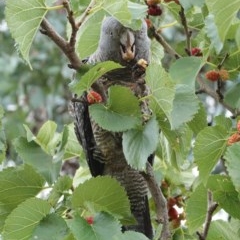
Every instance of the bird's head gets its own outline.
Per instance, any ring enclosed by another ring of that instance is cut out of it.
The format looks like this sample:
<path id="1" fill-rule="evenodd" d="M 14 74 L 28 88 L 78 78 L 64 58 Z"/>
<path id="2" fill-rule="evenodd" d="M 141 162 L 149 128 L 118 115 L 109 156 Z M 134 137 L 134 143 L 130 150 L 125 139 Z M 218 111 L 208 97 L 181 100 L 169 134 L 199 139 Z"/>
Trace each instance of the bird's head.
<path id="1" fill-rule="evenodd" d="M 134 59 L 135 57 L 135 37 L 133 32 L 129 29 L 125 28 L 121 34 L 120 37 L 120 50 L 121 56 L 123 60 L 128 62 Z"/>

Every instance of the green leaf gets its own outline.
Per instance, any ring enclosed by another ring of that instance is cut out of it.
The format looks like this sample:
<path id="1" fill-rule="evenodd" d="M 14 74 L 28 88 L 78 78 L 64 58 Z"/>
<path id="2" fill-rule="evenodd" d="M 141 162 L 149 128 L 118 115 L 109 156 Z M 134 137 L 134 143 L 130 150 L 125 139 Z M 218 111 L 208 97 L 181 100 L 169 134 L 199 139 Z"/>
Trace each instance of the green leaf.
<path id="1" fill-rule="evenodd" d="M 193 92 L 191 88 L 186 85 L 178 85 L 176 86 L 176 90 L 175 97 L 173 103 L 173 109 L 171 113 L 171 121 L 170 121 L 172 129 L 176 129 L 177 128 L 184 123 L 185 123 L 193 119 L 194 116 L 197 112 L 199 108 L 199 102 L 196 96 Z"/>
<path id="2" fill-rule="evenodd" d="M 186 11 L 190 8 L 194 6 L 197 6 L 202 7 L 204 5 L 205 1 L 206 0 L 197 0 L 199 1 L 191 0 L 179 0 L 179 1 L 185 10 Z"/>
<path id="3" fill-rule="evenodd" d="M 214 120 L 215 124 L 225 128 L 227 131 L 230 131 L 232 127 L 232 123 L 231 119 L 226 117 L 223 115 L 219 115 L 215 117 Z"/>
<path id="4" fill-rule="evenodd" d="M 214 175 L 210 176 L 208 181 L 207 186 L 213 193 L 213 195 L 214 201 L 218 202 L 219 205 L 228 213 L 233 217 L 239 219 L 240 219 L 240 215 L 239 208 L 240 205 L 239 194 L 235 189 L 235 188 L 231 180 L 228 176 L 218 175 Z"/>
<path id="5" fill-rule="evenodd" d="M 31 198 L 22 203 L 10 213 L 5 223 L 2 235 L 4 239 L 8 240 L 9 239 L 17 239 L 26 240 L 30 239 L 35 228 L 46 215 L 49 214 L 51 207 L 46 201 L 36 198 Z"/>
<path id="6" fill-rule="evenodd" d="M 229 88 L 224 97 L 225 102 L 229 104 L 231 104 L 229 105 L 235 108 L 239 108 L 240 106 L 240 95 L 238 94 L 240 91 L 240 83 L 236 83 L 238 84 L 235 84 L 231 87 Z"/>
<path id="7" fill-rule="evenodd" d="M 170 68 L 169 73 L 174 82 L 178 84 L 183 84 L 188 85 L 191 89 L 195 89 L 195 84 L 197 75 L 203 65 L 203 61 L 202 58 L 196 57 L 184 57 L 177 60 L 177 61 L 172 64 L 171 64 Z"/>
<path id="8" fill-rule="evenodd" d="M 207 36 L 210 38 L 211 42 L 215 49 L 217 53 L 218 54 L 219 54 L 223 47 L 223 43 L 220 38 L 218 32 L 217 27 L 214 21 L 214 16 L 211 14 L 209 14 L 205 19 L 205 27 Z"/>
<path id="9" fill-rule="evenodd" d="M 52 205 L 50 206 L 55 206 L 57 203 L 60 197 L 67 191 L 72 187 L 72 179 L 70 177 L 66 176 L 60 176 L 57 181 L 54 185 L 52 190 L 48 199 L 48 202 Z"/>
<path id="10" fill-rule="evenodd" d="M 200 106 L 198 111 L 190 122 L 188 122 L 188 125 L 191 129 L 196 135 L 202 130 L 206 127 L 207 127 L 207 115 L 204 107 L 203 104 L 199 103 Z"/>
<path id="11" fill-rule="evenodd" d="M 200 180 L 206 183 L 207 180 L 211 172 L 216 164 L 223 153 L 225 149 L 227 143 L 227 139 L 228 133 L 224 127 L 217 125 L 218 126 L 211 127 L 207 127 L 200 132 L 197 137 L 196 140 L 194 148 L 194 157 L 198 167 Z"/>
<path id="12" fill-rule="evenodd" d="M 220 38 L 222 42 L 224 42 L 227 35 L 228 31 L 231 26 L 233 22 L 237 17 L 237 12 L 239 11 L 240 7 L 240 0 L 232 0 L 230 5 L 228 0 L 205 0 L 206 4 L 210 13 L 214 16 L 212 19 L 213 22 L 215 22 L 217 29 L 217 34 Z"/>
<path id="13" fill-rule="evenodd" d="M 46 181 L 50 182 L 48 183 L 53 183 L 57 178 L 59 174 L 61 167 L 61 161 L 54 161 L 52 156 L 46 154 L 38 144 L 32 141 L 33 142 L 28 142 L 24 137 L 20 137 L 14 141 L 14 145 L 16 149 L 17 152 L 24 162 L 30 165 L 38 172 L 45 177 Z"/>
<path id="14" fill-rule="evenodd" d="M 152 117 L 143 127 L 135 129 L 130 130 L 123 133 L 123 151 L 126 159 L 129 165 L 136 169 L 141 169 L 141 170 L 145 169 L 147 160 L 150 155 L 156 150 L 159 139 L 159 129 L 158 124 L 155 117 Z"/>
<path id="15" fill-rule="evenodd" d="M 226 160 L 225 164 L 227 168 L 227 171 L 233 182 L 233 184 L 238 192 L 240 193 L 240 154 L 240 144 L 238 143 L 236 143 L 229 147 L 228 147 L 226 152 L 224 156 L 224 160 L 225 158 Z"/>
<path id="16" fill-rule="evenodd" d="M 8 0 L 6 3 L 6 7 L 5 11 L 6 15 L 6 20 L 11 33 L 17 44 L 24 60 L 28 63 L 31 68 L 29 58 L 29 52 L 34 38 L 42 21 L 46 14 L 48 9 L 45 5 L 44 0 L 28 0 L 30 1 L 21 0 L 17 1 L 13 0 Z"/>
<path id="17" fill-rule="evenodd" d="M 133 20 L 134 19 L 143 19 L 147 16 L 146 15 L 148 8 L 146 5 L 140 4 L 134 2 L 128 1 L 128 9 L 130 12 Z"/>
<path id="18" fill-rule="evenodd" d="M 82 154 L 82 150 L 81 146 L 78 141 L 76 137 L 76 135 L 74 131 L 74 124 L 70 124 L 69 126 L 68 124 L 68 138 L 67 143 L 65 149 L 63 160 L 69 159 L 73 157 L 78 157 Z"/>
<path id="19" fill-rule="evenodd" d="M 239 239 L 239 236 L 237 232 L 239 225 L 237 228 L 233 228 L 231 222 L 227 222 L 222 220 L 217 220 L 219 221 L 213 221 L 211 222 L 207 238 L 207 240 L 214 240 L 219 239 L 230 240 Z"/>
<path id="20" fill-rule="evenodd" d="M 120 132 L 133 128 L 137 125 L 139 125 L 141 121 L 141 114 L 138 99 L 133 94 L 129 88 L 121 86 L 113 86 L 109 88 L 109 96 L 107 106 L 105 106 L 102 104 L 94 104 L 89 107 L 89 111 L 91 116 L 97 124 L 104 129 L 111 131 Z"/>
<path id="21" fill-rule="evenodd" d="M 37 195 L 41 191 L 43 187 L 45 182 L 43 178 L 39 174 L 35 172 L 33 168 L 25 164 L 24 166 L 12 168 L 7 168 L 0 172 L 0 196 L 1 194 L 0 203 L 0 229 L 2 229 L 5 220 L 8 214 L 19 204 L 29 198 Z"/>
<path id="22" fill-rule="evenodd" d="M 155 109 L 154 113 L 160 112 L 165 114 L 170 121 L 171 119 L 171 113 L 173 106 L 173 102 L 175 91 L 175 87 L 168 75 L 162 67 L 161 65 L 155 64 L 150 64 L 147 69 L 146 74 L 146 81 L 152 92 L 152 94 L 150 100 L 154 103 Z"/>
<path id="23" fill-rule="evenodd" d="M 108 72 L 115 69 L 119 68 L 123 68 L 122 67 L 120 64 L 110 61 L 105 61 L 107 62 L 102 62 L 97 64 L 94 66 L 82 76 L 76 75 L 81 79 L 76 79 L 76 80 L 69 84 L 71 90 L 76 94 L 80 96 L 82 95 L 84 91 L 88 91 L 93 83 L 103 75 Z"/>
<path id="24" fill-rule="evenodd" d="M 76 46 L 77 51 L 81 59 L 87 58 L 88 57 L 97 49 L 100 36 L 100 32 L 102 20 L 104 16 L 105 11 L 99 11 L 95 13 L 90 15 L 83 23 L 79 29 L 77 37 Z"/>
<path id="25" fill-rule="evenodd" d="M 30 240 L 40 239 L 42 240 L 57 239 L 62 239 L 63 240 L 69 233 L 69 229 L 66 223 L 63 218 L 54 213 L 48 215 L 44 218 L 41 221 L 37 226 L 33 232 L 32 237 L 31 236 Z"/>
<path id="26" fill-rule="evenodd" d="M 55 133 L 57 128 L 57 124 L 55 122 L 51 121 L 47 121 L 47 122 L 43 124 L 38 133 L 37 136 L 36 142 L 48 153 L 50 153 L 56 146 L 56 142 L 54 138 L 55 137 Z"/>
<path id="27" fill-rule="evenodd" d="M 84 183 L 79 185 L 75 190 L 72 197 L 72 204 L 73 208 L 81 207 L 91 211 L 104 211 L 116 216 L 122 220 L 127 219 L 131 216 L 129 201 L 125 191 L 115 179 L 108 176 L 98 176 L 100 177 L 92 178 L 84 182 Z"/>
<path id="28" fill-rule="evenodd" d="M 96 3 L 97 4 L 96 9 L 99 7 L 101 9 L 102 9 L 109 14 L 113 16 L 120 22 L 124 25 L 130 24 L 131 18 L 131 14 L 128 8 L 128 1 L 126 0 L 119 1 L 117 0 L 97 0 Z"/>
<path id="29" fill-rule="evenodd" d="M 199 227 L 201 227 L 205 220 L 206 215 L 207 211 L 207 190 L 202 184 L 198 186 L 190 196 L 190 197 L 187 201 L 186 212 L 187 222 L 188 228 L 189 226 L 189 231 L 191 234 L 195 232 Z"/>
<path id="30" fill-rule="evenodd" d="M 164 50 L 162 46 L 162 45 L 159 44 L 159 42 L 157 42 L 154 38 L 151 42 L 151 52 L 150 50 L 151 56 L 151 61 L 150 61 L 152 64 L 161 65 L 161 60 L 163 59 L 164 55 Z"/>
<path id="31" fill-rule="evenodd" d="M 106 213 L 102 212 L 103 213 L 98 213 L 94 218 L 93 224 L 88 224 L 86 220 L 83 218 L 77 215 L 71 220 L 68 220 L 67 223 L 76 240 L 100 240 L 113 239 L 114 235 L 119 234 L 121 231 L 121 226 L 117 220 L 112 216 Z"/>

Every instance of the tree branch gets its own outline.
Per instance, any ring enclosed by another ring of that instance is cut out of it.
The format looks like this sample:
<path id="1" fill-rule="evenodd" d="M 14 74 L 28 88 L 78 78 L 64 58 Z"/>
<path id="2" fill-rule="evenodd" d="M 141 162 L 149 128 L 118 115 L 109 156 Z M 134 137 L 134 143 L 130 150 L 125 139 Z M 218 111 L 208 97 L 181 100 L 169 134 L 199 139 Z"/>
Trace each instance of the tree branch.
<path id="1" fill-rule="evenodd" d="M 156 208 L 157 222 L 163 224 L 160 239 L 162 240 L 166 240 L 170 239 L 171 235 L 169 228 L 168 215 L 167 202 L 165 198 L 162 193 L 162 192 L 155 179 L 153 172 L 152 166 L 147 162 L 146 172 L 142 172 L 142 174 L 145 179 L 147 183 L 154 201 Z"/>
<path id="2" fill-rule="evenodd" d="M 41 21 L 41 26 L 43 30 L 40 32 L 46 35 L 59 47 L 69 60 L 70 62 L 70 67 L 75 69 L 77 70 L 81 68 L 82 63 L 80 59 L 75 52 L 75 48 L 72 47 L 63 37 L 59 35 L 51 25 L 46 19 L 43 19 L 42 23 Z"/>
<path id="3" fill-rule="evenodd" d="M 231 112 L 233 116 L 232 117 L 234 118 L 240 115 L 240 109 L 237 109 L 230 106 L 230 105 L 223 101 L 224 100 L 220 98 L 218 93 L 217 93 L 213 90 L 206 84 L 204 82 L 202 78 L 198 75 L 197 80 L 200 86 L 200 88 L 197 92 L 196 90 L 196 94 L 205 93 L 213 98 L 229 111 Z"/>
<path id="4" fill-rule="evenodd" d="M 218 206 L 218 203 L 214 202 L 213 203 L 213 199 L 212 192 L 208 191 L 208 209 L 204 225 L 203 233 L 197 232 L 197 234 L 199 238 L 199 240 L 206 240 L 207 238 L 208 233 L 210 226 L 212 218 L 214 212 Z"/>
<path id="5" fill-rule="evenodd" d="M 189 31 L 189 30 L 186 17 L 185 14 L 184 9 L 181 5 L 181 9 L 179 13 L 179 14 L 181 21 L 182 25 L 183 25 L 186 37 L 186 51 L 190 57 L 191 53 L 191 39 L 192 31 Z"/>
<path id="6" fill-rule="evenodd" d="M 154 38 L 162 45 L 166 52 L 173 56 L 177 59 L 181 57 L 166 41 L 164 39 L 157 31 L 155 27 L 152 25 L 150 28 L 151 33 L 152 33 Z"/>

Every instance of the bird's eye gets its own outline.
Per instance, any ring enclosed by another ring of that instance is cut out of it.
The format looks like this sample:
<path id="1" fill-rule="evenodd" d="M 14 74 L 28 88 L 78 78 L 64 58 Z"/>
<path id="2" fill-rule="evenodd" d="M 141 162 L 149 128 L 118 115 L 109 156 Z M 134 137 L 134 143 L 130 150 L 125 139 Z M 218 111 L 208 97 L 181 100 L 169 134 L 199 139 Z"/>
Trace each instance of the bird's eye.
<path id="1" fill-rule="evenodd" d="M 125 54 L 126 50 L 126 47 L 122 44 L 120 42 L 120 45 L 122 49 L 122 50 Z"/>
<path id="2" fill-rule="evenodd" d="M 110 32 L 110 36 L 113 36 L 113 32 Z"/>

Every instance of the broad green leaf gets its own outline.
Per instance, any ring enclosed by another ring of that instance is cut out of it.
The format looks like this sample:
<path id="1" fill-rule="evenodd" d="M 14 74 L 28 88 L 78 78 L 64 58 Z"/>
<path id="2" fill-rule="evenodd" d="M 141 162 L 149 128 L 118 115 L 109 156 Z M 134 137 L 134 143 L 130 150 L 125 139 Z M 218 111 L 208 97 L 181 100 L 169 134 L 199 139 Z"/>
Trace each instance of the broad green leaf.
<path id="1" fill-rule="evenodd" d="M 146 81 L 152 92 L 152 94 L 150 100 L 154 103 L 155 109 L 155 113 L 160 112 L 165 114 L 170 121 L 171 119 L 171 113 L 173 106 L 173 102 L 175 91 L 175 87 L 168 75 L 165 71 L 161 65 L 155 64 L 150 64 L 147 69 L 146 74 Z"/>
<path id="2" fill-rule="evenodd" d="M 113 86 L 109 88 L 109 96 L 107 106 L 105 106 L 102 104 L 94 104 L 89 107 L 89 111 L 91 116 L 97 124 L 104 129 L 111 131 L 120 132 L 133 128 L 137 125 L 139 125 L 141 121 L 141 115 L 138 98 L 133 95 L 130 89 L 122 86 Z"/>
<path id="3" fill-rule="evenodd" d="M 91 211 L 104 211 L 116 216 L 122 220 L 127 219 L 131 216 L 129 201 L 125 191 L 115 179 L 108 176 L 101 176 L 93 178 L 79 185 L 75 190 L 72 197 L 72 205 L 74 209 L 79 207 L 84 208 Z"/>
<path id="4" fill-rule="evenodd" d="M 231 87 L 229 88 L 224 97 L 224 101 L 229 104 L 231 104 L 229 105 L 235 108 L 239 108 L 240 106 L 240 95 L 238 94 L 240 91 L 240 83 L 236 83 L 238 84 L 235 84 Z"/>
<path id="5" fill-rule="evenodd" d="M 43 125 L 40 129 L 37 135 L 37 142 L 46 152 L 50 153 L 51 149 L 52 151 L 55 146 L 56 146 L 56 142 L 54 138 L 56 132 L 57 126 L 57 125 L 55 122 L 51 121 L 47 121 L 47 122 L 43 124 Z"/>
<path id="6" fill-rule="evenodd" d="M 45 177 L 46 181 L 50 182 L 48 183 L 53 183 L 57 178 L 59 174 L 61 167 L 61 161 L 54 161 L 53 157 L 45 153 L 40 146 L 36 143 L 32 141 L 33 142 L 28 142 L 24 137 L 20 137 L 14 141 L 14 145 L 16 149 L 17 152 L 24 162 L 30 165 L 38 172 Z"/>
<path id="7" fill-rule="evenodd" d="M 62 218 L 58 215 L 54 213 L 48 215 L 44 218 L 41 221 L 34 230 L 30 239 L 31 240 L 42 239 L 40 240 L 60 239 L 58 240 L 62 239 L 63 240 L 69 233 L 69 229 L 64 219 Z"/>
<path id="8" fill-rule="evenodd" d="M 237 232 L 239 228 L 239 225 L 237 228 L 233 228 L 232 224 L 229 222 L 227 222 L 222 220 L 218 220 L 216 221 L 212 221 L 210 225 L 209 231 L 207 236 L 207 240 L 214 240 L 218 239 L 231 240 L 239 239 L 239 236 Z"/>
<path id="9" fill-rule="evenodd" d="M 218 32 L 217 27 L 214 21 L 214 16 L 211 14 L 209 14 L 205 19 L 205 25 L 206 33 L 215 49 L 217 53 L 218 54 L 219 54 L 223 47 L 223 43 L 219 36 Z"/>
<path id="10" fill-rule="evenodd" d="M 204 5 L 205 1 L 206 0 L 197 0 L 199 1 L 193 0 L 179 0 L 179 1 L 185 10 L 186 11 L 190 8 L 194 6 L 197 6 L 202 7 Z"/>
<path id="11" fill-rule="evenodd" d="M 227 33 L 233 22 L 236 19 L 237 15 L 238 10 L 239 12 L 240 6 L 240 0 L 232 0 L 230 4 L 228 0 L 205 0 L 207 6 L 209 11 L 214 17 L 212 18 L 213 22 L 215 22 L 217 28 L 217 32 L 216 33 L 220 38 L 222 42 L 224 42 L 227 35 Z"/>
<path id="12" fill-rule="evenodd" d="M 136 169 L 141 169 L 141 170 L 145 169 L 147 160 L 150 155 L 156 150 L 159 139 L 159 129 L 158 124 L 155 118 L 156 117 L 152 117 L 143 127 L 140 128 L 132 129 L 123 133 L 123 151 L 126 159 L 129 165 Z"/>
<path id="13" fill-rule="evenodd" d="M 88 224 L 86 220 L 83 218 L 77 215 L 71 220 L 68 220 L 67 223 L 76 240 L 100 240 L 113 239 L 113 237 L 117 234 L 121 233 L 121 226 L 117 220 L 112 216 L 106 213 L 102 212 L 95 215 L 94 218 L 93 224 Z"/>
<path id="14" fill-rule="evenodd" d="M 126 87 L 120 86 L 115 85 L 115 86 L 110 87 L 108 91 L 109 92 L 108 107 L 111 111 L 124 115 L 126 115 L 140 117 L 141 112 L 139 106 L 139 102 L 138 98 L 134 95 L 130 89 Z"/>
<path id="15" fill-rule="evenodd" d="M 98 43 L 100 36 L 100 31 L 102 20 L 104 16 L 105 11 L 99 11 L 95 13 L 90 15 L 83 23 L 79 29 L 77 37 L 76 48 L 79 55 L 81 59 L 87 58 L 88 57 L 97 49 Z"/>
<path id="16" fill-rule="evenodd" d="M 97 64 L 94 66 L 82 76 L 76 75 L 81 79 L 76 79 L 76 80 L 69 84 L 71 90 L 76 94 L 80 96 L 81 96 L 84 91 L 88 91 L 93 83 L 103 75 L 108 72 L 115 69 L 119 68 L 123 68 L 122 67 L 120 64 L 110 61 L 105 61 L 107 62 L 102 62 Z"/>
<path id="17" fill-rule="evenodd" d="M 232 123 L 231 119 L 226 117 L 223 115 L 219 115 L 215 117 L 214 120 L 215 124 L 225 128 L 227 131 L 230 131 L 232 127 Z"/>
<path id="18" fill-rule="evenodd" d="M 240 154 L 240 144 L 238 143 L 236 143 L 229 147 L 228 147 L 226 152 L 224 156 L 224 160 L 225 158 L 226 160 L 225 164 L 227 168 L 227 171 L 233 182 L 233 184 L 238 192 L 240 193 Z"/>
<path id="19" fill-rule="evenodd" d="M 228 176 L 220 175 L 214 175 L 210 176 L 208 181 L 207 186 L 213 193 L 213 197 L 216 202 L 228 213 L 233 217 L 239 219 L 240 219 L 240 215 L 239 208 L 240 205 L 239 194 L 235 189 L 235 188 L 231 180 Z"/>
<path id="20" fill-rule="evenodd" d="M 50 206 L 55 206 L 57 203 L 60 197 L 67 191 L 72 187 L 72 179 L 70 177 L 66 176 L 60 176 L 57 181 L 54 185 L 52 190 L 48 199 L 48 202 L 52 205 Z"/>
<path id="21" fill-rule="evenodd" d="M 134 116 L 129 116 L 120 114 L 112 111 L 101 104 L 94 104 L 89 107 L 91 117 L 97 122 L 100 127 L 104 129 L 109 131 L 120 132 L 133 128 L 140 123 L 140 119 Z"/>
<path id="22" fill-rule="evenodd" d="M 2 228 L 5 220 L 9 213 L 19 204 L 27 199 L 35 196 L 41 191 L 43 187 L 45 182 L 43 178 L 39 174 L 35 172 L 33 168 L 25 164 L 24 166 L 12 168 L 7 168 L 0 172 L 0 227 L 0 231 Z"/>
<path id="23" fill-rule="evenodd" d="M 227 139 L 228 133 L 224 127 L 217 125 L 213 127 L 207 127 L 200 132 L 197 137 L 196 140 L 193 152 L 194 152 L 194 155 L 195 161 L 198 167 L 199 171 L 200 180 L 206 183 L 207 180 L 209 176 L 215 165 L 216 165 L 224 151 L 227 143 Z"/>
<path id="24" fill-rule="evenodd" d="M 205 220 L 206 215 L 207 211 L 207 190 L 202 184 L 198 186 L 190 196 L 190 197 L 187 201 L 186 211 L 187 223 L 189 230 L 190 233 L 194 233 L 199 227 L 201 227 Z"/>
<path id="25" fill-rule="evenodd" d="M 207 127 L 207 117 L 206 112 L 204 107 L 200 102 L 199 104 L 200 106 L 198 111 L 190 122 L 188 122 L 188 125 L 191 129 L 196 135 L 202 130 L 206 127 Z"/>
<path id="26" fill-rule="evenodd" d="M 191 88 L 186 85 L 178 85 L 176 86 L 176 90 L 175 97 L 173 103 L 173 109 L 171 113 L 171 121 L 170 121 L 172 129 L 176 129 L 177 128 L 184 123 L 185 123 L 193 119 L 194 116 L 197 112 L 199 108 L 199 102 L 196 96 L 193 92 Z"/>
<path id="27" fill-rule="evenodd" d="M 6 15 L 6 20 L 11 33 L 18 46 L 23 58 L 29 65 L 31 67 L 29 59 L 29 52 L 34 38 L 37 32 L 41 22 L 45 16 L 48 10 L 43 0 L 28 0 L 30 1 L 21 0 L 17 1 L 13 0 L 7 0 L 6 3 L 6 7 L 5 11 Z"/>
<path id="28" fill-rule="evenodd" d="M 171 64 L 170 68 L 169 73 L 173 81 L 178 84 L 183 84 L 188 85 L 191 89 L 195 89 L 195 84 L 197 75 L 201 68 L 203 64 L 203 60 L 199 57 L 184 57 L 177 60 L 177 61 L 172 64 Z"/>
<path id="29" fill-rule="evenodd" d="M 162 45 L 159 44 L 159 42 L 157 42 L 154 38 L 151 42 L 151 52 L 150 50 L 151 56 L 151 63 L 154 64 L 161 65 L 161 61 L 164 56 L 164 50 L 162 46 Z"/>
<path id="30" fill-rule="evenodd" d="M 128 0 L 124 0 L 120 1 L 116 0 L 96 0 L 96 5 L 97 3 L 96 10 L 99 6 L 99 8 L 104 10 L 105 11 L 109 14 L 115 17 L 120 22 L 124 25 L 130 24 L 131 18 L 131 14 L 128 8 Z"/>
<path id="31" fill-rule="evenodd" d="M 76 137 L 76 135 L 74 131 L 74 126 L 75 125 L 71 124 L 69 125 L 68 126 L 68 138 L 67 143 L 66 145 L 63 159 L 65 160 L 74 157 L 78 156 L 78 157 L 82 154 L 82 150 L 81 146 L 78 141 Z"/>
<path id="32" fill-rule="evenodd" d="M 143 19 L 147 16 L 146 15 L 148 8 L 146 5 L 140 4 L 130 1 L 128 1 L 128 9 L 130 12 L 133 20 L 134 19 Z"/>
<path id="33" fill-rule="evenodd" d="M 31 198 L 26 200 L 26 201 L 22 203 L 10 213 L 5 223 L 2 235 L 4 239 L 8 240 L 9 239 L 16 239 L 27 240 L 31 239 L 31 237 L 35 228 L 46 215 L 49 214 L 51 207 L 48 203 L 49 202 L 36 198 Z"/>

